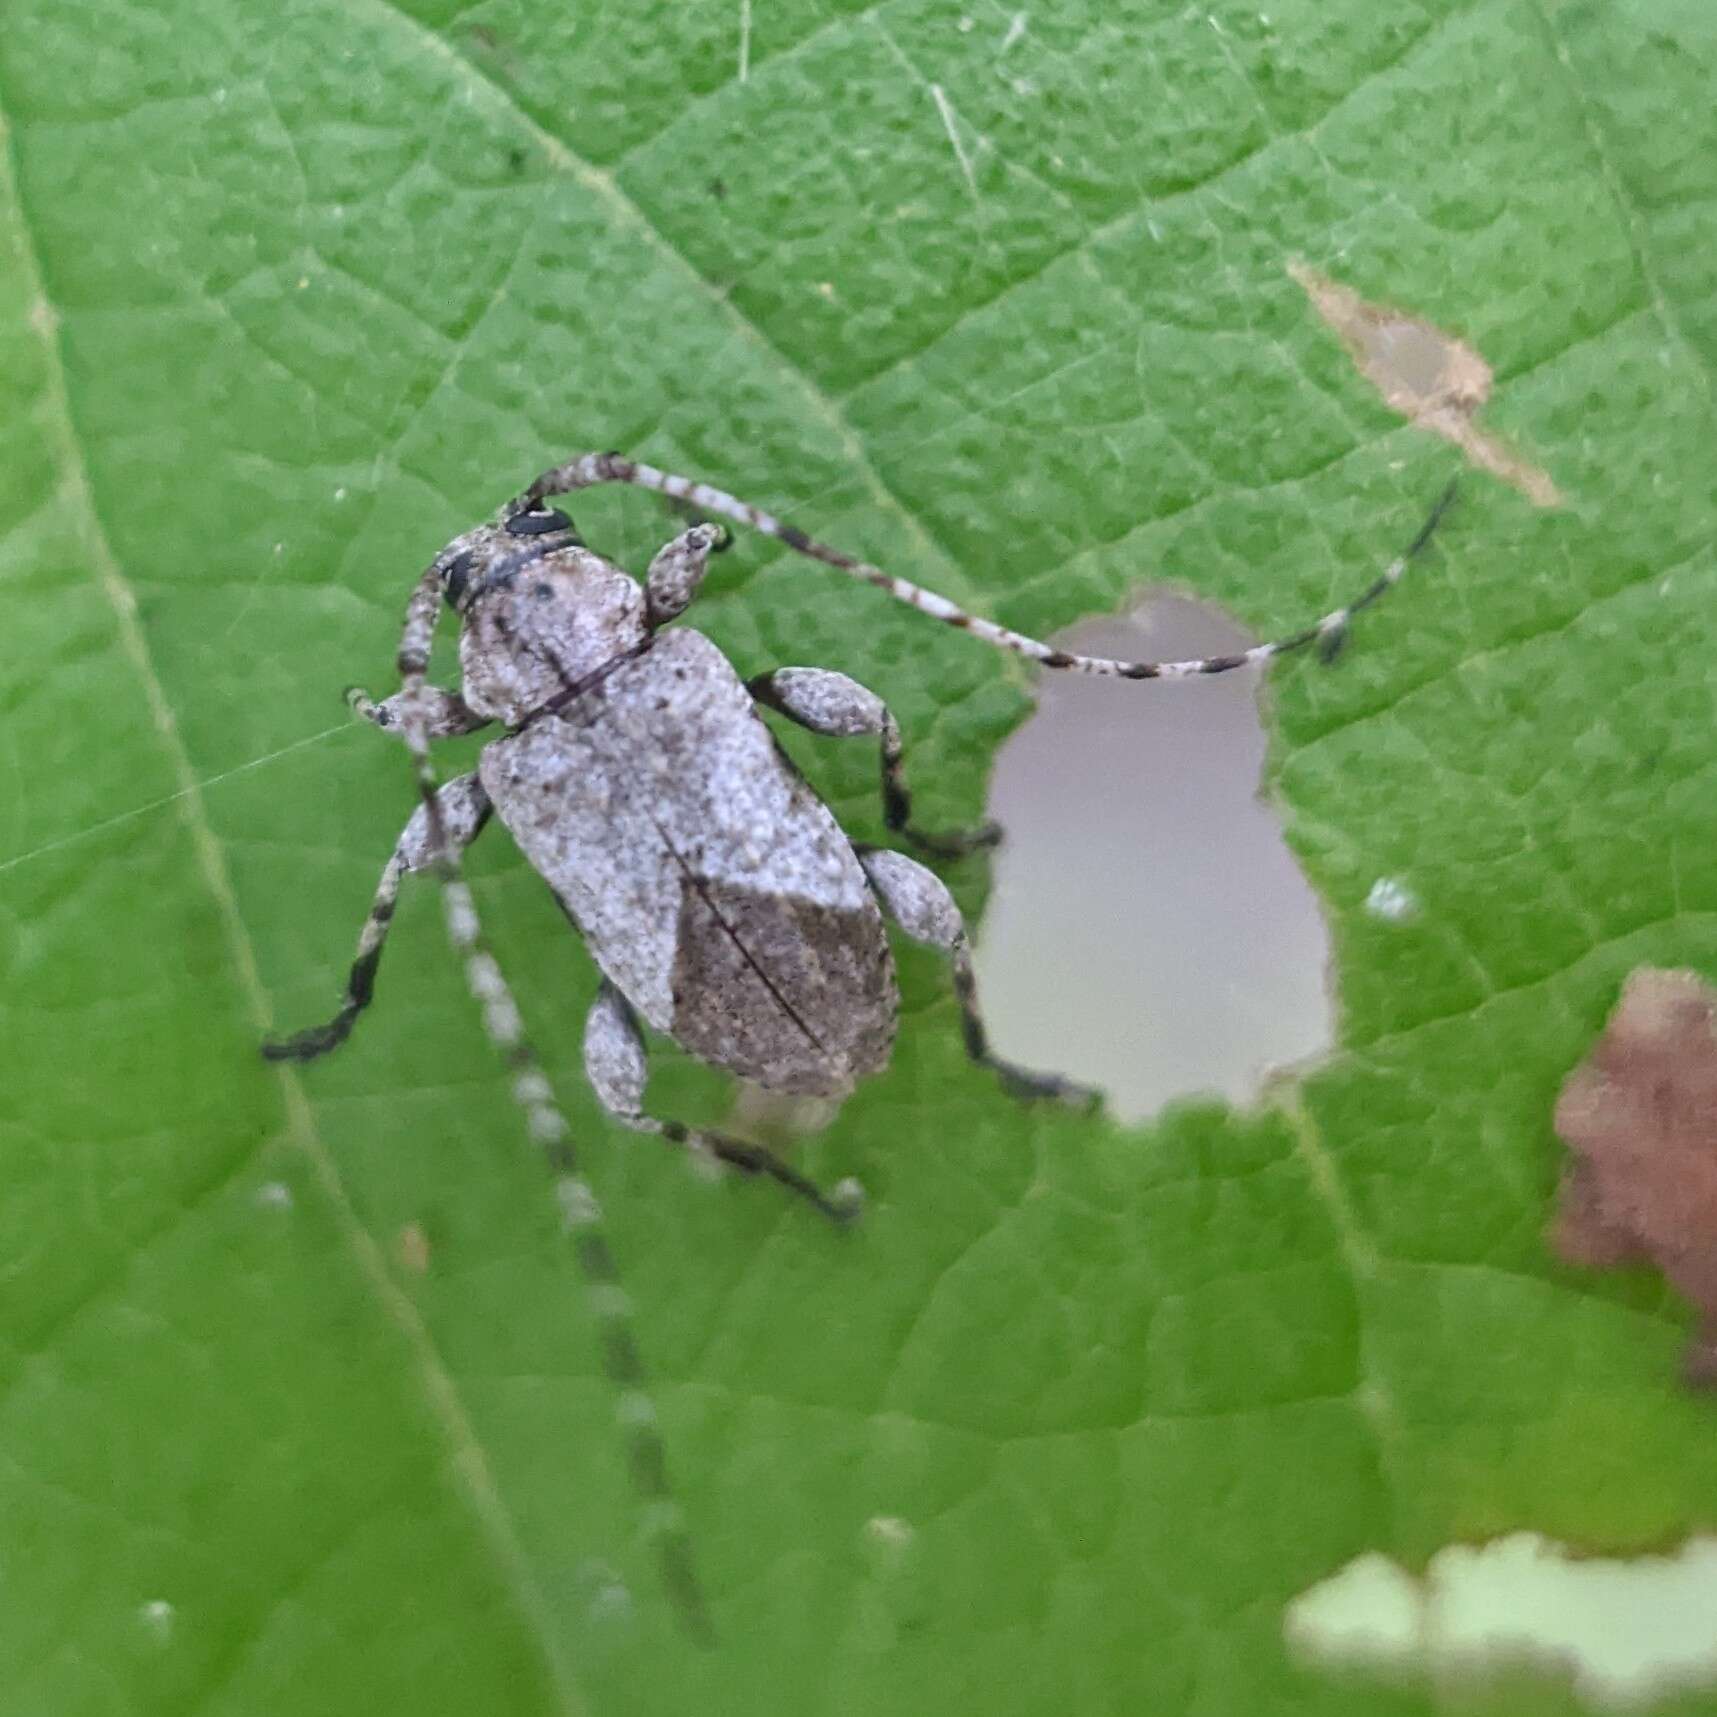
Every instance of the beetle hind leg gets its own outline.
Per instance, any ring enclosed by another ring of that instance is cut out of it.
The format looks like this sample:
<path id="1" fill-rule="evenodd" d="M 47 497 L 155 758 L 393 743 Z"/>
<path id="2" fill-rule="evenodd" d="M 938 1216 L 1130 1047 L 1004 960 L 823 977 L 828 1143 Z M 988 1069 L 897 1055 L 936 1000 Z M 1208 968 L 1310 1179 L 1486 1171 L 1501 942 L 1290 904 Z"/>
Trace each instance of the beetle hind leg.
<path id="1" fill-rule="evenodd" d="M 929 870 L 902 854 L 879 848 L 858 848 L 860 862 L 884 910 L 908 938 L 942 952 L 950 962 L 954 989 L 961 1011 L 965 1048 L 971 1060 L 993 1071 L 1010 1094 L 1027 1099 L 1052 1099 L 1079 1107 L 1092 1107 L 1101 1100 L 1100 1092 L 1057 1075 L 1025 1069 L 996 1055 L 990 1048 L 978 1001 L 969 943 L 960 911 L 945 884 Z"/>
<path id="2" fill-rule="evenodd" d="M 828 1192 L 761 1145 L 649 1115 L 642 1106 L 647 1071 L 645 1044 L 634 1013 L 620 992 L 605 979 L 585 1023 L 584 1060 L 588 1080 L 606 1112 L 628 1129 L 656 1136 L 747 1174 L 766 1176 L 809 1203 L 832 1221 L 843 1225 L 857 1216 L 859 1201 L 856 1184 L 845 1182 Z"/>

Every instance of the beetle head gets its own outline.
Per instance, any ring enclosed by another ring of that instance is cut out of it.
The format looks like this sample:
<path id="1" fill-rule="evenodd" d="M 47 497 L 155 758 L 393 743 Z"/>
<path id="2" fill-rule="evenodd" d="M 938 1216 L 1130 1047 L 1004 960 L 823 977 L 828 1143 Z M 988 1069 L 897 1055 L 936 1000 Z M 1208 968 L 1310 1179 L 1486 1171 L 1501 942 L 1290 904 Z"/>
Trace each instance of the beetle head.
<path id="1" fill-rule="evenodd" d="M 446 603 L 463 616 L 483 595 L 511 584 L 522 571 L 567 546 L 582 546 L 582 541 L 568 516 L 554 508 L 541 507 L 506 514 L 500 522 L 483 524 L 455 539 L 436 559 Z"/>
<path id="2" fill-rule="evenodd" d="M 543 506 L 507 512 L 453 540 L 436 560 L 443 596 L 460 618 L 461 695 L 472 710 L 512 725 L 566 695 L 582 678 L 637 646 L 648 635 L 643 588 L 630 575 L 585 546 L 565 514 Z"/>

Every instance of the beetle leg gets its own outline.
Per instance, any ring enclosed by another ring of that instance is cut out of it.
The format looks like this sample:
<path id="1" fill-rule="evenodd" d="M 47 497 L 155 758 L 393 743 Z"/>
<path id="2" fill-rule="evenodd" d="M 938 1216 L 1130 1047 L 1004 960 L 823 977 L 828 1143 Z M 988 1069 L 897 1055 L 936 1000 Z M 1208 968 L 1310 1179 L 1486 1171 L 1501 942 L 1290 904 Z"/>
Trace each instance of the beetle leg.
<path id="1" fill-rule="evenodd" d="M 491 718 L 480 715 L 466 705 L 458 693 L 425 685 L 418 695 L 424 714 L 424 736 L 431 739 L 455 737 L 475 732 L 490 724 Z M 345 695 L 347 704 L 355 714 L 384 730 L 403 735 L 405 699 L 410 695 L 402 691 L 376 704 L 361 687 L 347 688 Z"/>
<path id="2" fill-rule="evenodd" d="M 645 1043 L 633 1011 L 616 987 L 605 979 L 586 1020 L 583 1048 L 586 1075 L 603 1108 L 616 1120 L 633 1131 L 655 1135 L 744 1172 L 767 1176 L 801 1197 L 837 1223 L 845 1223 L 857 1213 L 851 1190 L 843 1187 L 830 1194 L 762 1146 L 648 1115 L 642 1107 L 647 1072 Z"/>
<path id="3" fill-rule="evenodd" d="M 859 849 L 859 859 L 885 912 L 910 939 L 941 951 L 950 961 L 955 992 L 961 1011 L 966 1052 L 972 1060 L 992 1070 L 1014 1095 L 1026 1098 L 1053 1098 L 1078 1106 L 1094 1105 L 1101 1093 L 1061 1077 L 1026 1070 L 995 1055 L 990 1049 L 978 1003 L 969 942 L 959 909 L 945 884 L 931 871 L 904 855 L 886 849 Z"/>
<path id="4" fill-rule="evenodd" d="M 637 1337 L 631 1304 L 620 1282 L 618 1265 L 605 1236 L 602 1206 L 584 1172 L 570 1128 L 526 1033 L 518 1005 L 495 957 L 486 945 L 471 888 L 460 871 L 460 834 L 440 811 L 440 793 L 423 808 L 430 813 L 424 865 L 439 875 L 448 940 L 462 960 L 468 989 L 480 1007 L 485 1033 L 511 1069 L 509 1092 L 553 1175 L 562 1223 L 597 1319 L 604 1371 L 616 1392 L 615 1415 L 624 1432 L 634 1486 L 643 1502 L 662 1577 L 688 1632 L 699 1644 L 712 1645 L 716 1637 L 693 1559 L 683 1513 L 675 1498 L 646 1365 Z"/>
<path id="5" fill-rule="evenodd" d="M 880 739 L 882 796 L 885 826 L 936 858 L 954 858 L 995 844 L 1001 839 L 1001 827 L 989 821 L 969 830 L 932 834 L 911 825 L 911 797 L 904 778 L 903 744 L 898 723 L 882 699 L 855 680 L 837 672 L 820 668 L 784 667 L 751 679 L 747 688 L 756 700 L 816 734 L 835 737 L 875 735 Z"/>
<path id="6" fill-rule="evenodd" d="M 267 1039 L 261 1049 L 267 1059 L 307 1061 L 335 1048 L 349 1035 L 358 1014 L 370 1003 L 377 970 L 403 878 L 410 871 L 426 869 L 432 860 L 428 812 L 421 805 L 409 820 L 383 870 L 369 912 L 363 924 L 341 1006 L 331 1020 L 286 1039 Z M 451 780 L 439 790 L 438 801 L 447 836 L 462 848 L 475 839 L 490 814 L 490 801 L 475 773 Z"/>
<path id="7" fill-rule="evenodd" d="M 707 571 L 710 555 L 727 546 L 728 534 L 724 526 L 702 522 L 685 531 L 660 550 L 653 559 L 645 576 L 646 624 L 653 629 L 678 616 L 690 605 Z"/>

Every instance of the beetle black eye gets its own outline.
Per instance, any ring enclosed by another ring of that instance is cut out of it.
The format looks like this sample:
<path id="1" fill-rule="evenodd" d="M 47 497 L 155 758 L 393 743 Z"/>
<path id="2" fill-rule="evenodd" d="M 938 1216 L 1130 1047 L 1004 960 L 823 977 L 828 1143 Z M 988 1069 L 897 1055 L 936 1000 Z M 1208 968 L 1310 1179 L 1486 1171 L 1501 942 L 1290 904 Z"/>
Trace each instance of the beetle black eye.
<path id="1" fill-rule="evenodd" d="M 463 551 L 448 563 L 443 573 L 443 584 L 444 596 L 449 606 L 457 608 L 464 594 L 468 580 L 474 564 L 474 558 L 470 551 Z"/>
<path id="2" fill-rule="evenodd" d="M 554 532 L 570 531 L 574 528 L 569 517 L 556 509 L 546 509 L 538 511 L 522 512 L 513 514 L 505 520 L 505 527 L 509 534 L 525 537 Z"/>

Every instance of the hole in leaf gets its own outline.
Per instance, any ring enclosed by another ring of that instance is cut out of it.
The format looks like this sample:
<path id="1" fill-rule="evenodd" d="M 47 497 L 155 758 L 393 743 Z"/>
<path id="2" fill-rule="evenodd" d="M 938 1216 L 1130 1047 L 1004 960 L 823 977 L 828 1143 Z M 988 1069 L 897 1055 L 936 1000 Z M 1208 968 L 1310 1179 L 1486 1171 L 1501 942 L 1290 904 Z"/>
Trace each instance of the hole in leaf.
<path id="1" fill-rule="evenodd" d="M 1137 685 L 1070 674 L 1043 674 L 1037 711 L 1002 749 L 992 779 L 989 812 L 1005 829 L 977 957 L 980 994 L 999 1054 L 1102 1087 L 1117 1118 L 1140 1121 L 1176 1097 L 1205 1094 L 1248 1103 L 1274 1068 L 1328 1051 L 1334 1014 L 1326 982 L 1330 944 L 1317 899 L 1287 848 L 1274 810 L 1258 797 L 1266 743 L 1258 711 L 1258 672 L 1243 670 L 1198 681 Z M 1179 658 L 1234 652 L 1253 641 L 1221 612 L 1182 597 L 1153 597 L 1133 618 L 1085 621 L 1055 639 L 1070 650 L 1136 658 Z"/>
<path id="2" fill-rule="evenodd" d="M 1286 1639 L 1299 1654 L 1324 1665 L 1480 1680 L 1533 1668 L 1570 1675 L 1577 1694 L 1599 1708 L 1629 1707 L 1668 1693 L 1717 1683 L 1717 1538 L 1690 1538 L 1675 1555 L 1625 1559 L 1576 1556 L 1538 1534 L 1523 1531 L 1478 1547 L 1456 1544 L 1440 1549 L 1419 1579 L 1382 1554 L 1368 1552 L 1292 1601 L 1283 1616 Z"/>

